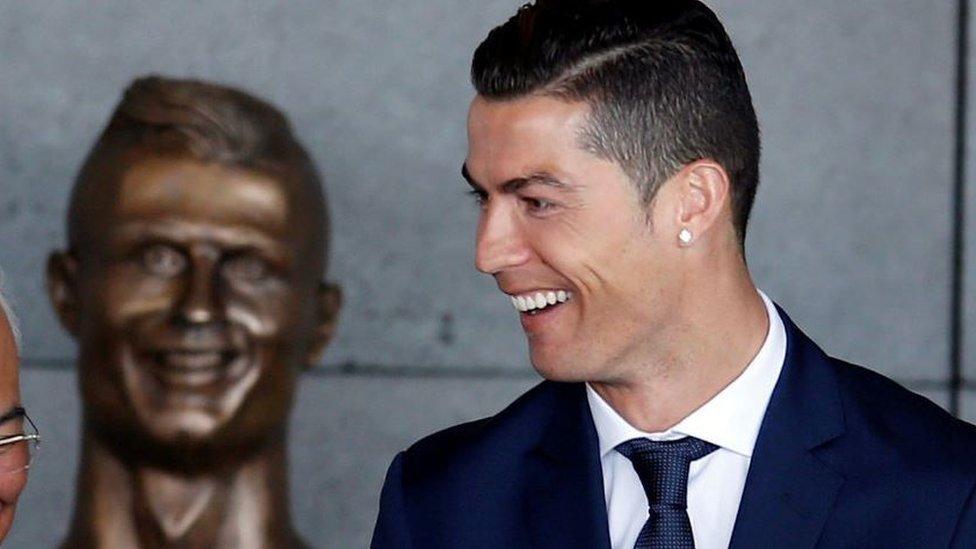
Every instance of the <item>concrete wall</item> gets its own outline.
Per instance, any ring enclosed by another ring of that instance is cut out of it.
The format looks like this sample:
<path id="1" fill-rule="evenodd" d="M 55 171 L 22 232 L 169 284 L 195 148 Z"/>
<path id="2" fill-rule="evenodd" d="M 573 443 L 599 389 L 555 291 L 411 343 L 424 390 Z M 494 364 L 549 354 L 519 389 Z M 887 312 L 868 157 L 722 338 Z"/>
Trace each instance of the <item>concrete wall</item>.
<path id="1" fill-rule="evenodd" d="M 319 369 L 305 377 L 294 418 L 292 483 L 294 514 L 302 532 L 321 547 L 363 547 L 367 543 L 383 473 L 394 453 L 419 436 L 450 424 L 494 412 L 534 382 L 514 313 L 492 283 L 472 269 L 475 213 L 458 174 L 465 152 L 464 115 L 471 92 L 467 79 L 469 56 L 488 29 L 508 17 L 523 0 L 422 1 L 350 0 L 271 2 L 81 2 L 0 0 L 0 261 L 25 328 L 24 399 L 46 438 L 8 546 L 49 547 L 63 535 L 70 513 L 77 444 L 78 405 L 72 368 L 73 344 L 58 328 L 43 292 L 42 271 L 48 251 L 63 246 L 66 197 L 77 166 L 129 79 L 148 72 L 201 77 L 244 86 L 284 107 L 325 174 L 335 223 L 331 276 L 343 284 L 347 300 L 337 340 Z M 831 353 L 882 371 L 944 405 L 949 401 L 953 163 L 957 16 L 955 0 L 780 1 L 714 0 L 746 66 L 764 135 L 763 181 L 750 230 L 749 259 L 758 283 Z M 969 378 L 976 379 L 976 323 L 972 292 L 966 302 L 964 361 Z M 976 419 L 976 392 L 968 386 L 963 413 Z M 976 239 L 968 239 L 967 264 L 976 265 Z M 976 212 L 976 195 L 969 191 L 967 206 Z M 964 273 L 971 289 L 976 283 L 972 268 Z"/>

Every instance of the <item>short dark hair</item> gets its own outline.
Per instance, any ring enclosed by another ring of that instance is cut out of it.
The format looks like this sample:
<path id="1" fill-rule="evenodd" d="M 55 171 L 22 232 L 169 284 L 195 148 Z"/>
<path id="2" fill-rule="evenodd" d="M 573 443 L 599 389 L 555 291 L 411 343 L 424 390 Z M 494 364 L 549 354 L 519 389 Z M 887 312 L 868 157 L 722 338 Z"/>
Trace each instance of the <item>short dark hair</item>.
<path id="1" fill-rule="evenodd" d="M 593 153 L 619 164 L 637 185 L 642 197 L 649 204 L 661 184 L 687 163 L 706 158 L 719 162 L 731 177 L 733 222 L 741 244 L 758 184 L 760 148 L 758 124 L 742 66 L 730 40 L 717 16 L 698 0 L 539 0 L 524 6 L 505 23 L 493 29 L 473 54 L 471 77 L 477 93 L 486 99 L 505 100 L 537 93 L 590 104 L 591 118 L 581 138 L 582 145 Z"/>
<path id="2" fill-rule="evenodd" d="M 296 138 L 285 115 L 270 103 L 236 88 L 200 80 L 171 78 L 155 75 L 135 79 L 124 92 L 107 125 L 91 150 L 77 176 L 69 208 L 69 243 L 73 249 L 83 236 L 75 233 L 84 226 L 83 217 L 91 214 L 83 210 L 79 197 L 90 190 L 100 177 L 105 177 L 105 164 L 116 161 L 125 153 L 136 150 L 167 156 L 183 157 L 261 172 L 281 180 L 299 184 L 315 195 L 304 207 L 321 209 L 318 217 L 324 221 L 319 228 L 327 238 L 327 213 L 321 179 L 311 158 Z"/>

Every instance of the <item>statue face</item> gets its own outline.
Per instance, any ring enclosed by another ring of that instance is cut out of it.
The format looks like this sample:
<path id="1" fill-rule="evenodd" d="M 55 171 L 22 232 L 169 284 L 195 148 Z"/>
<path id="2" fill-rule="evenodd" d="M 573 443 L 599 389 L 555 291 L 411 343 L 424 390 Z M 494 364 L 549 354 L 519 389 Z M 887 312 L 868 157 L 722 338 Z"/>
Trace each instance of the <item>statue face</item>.
<path id="1" fill-rule="evenodd" d="M 79 375 L 87 422 L 102 434 L 137 449 L 139 440 L 158 446 L 222 448 L 253 446 L 270 433 L 281 433 L 291 403 L 297 370 L 315 357 L 331 334 L 339 304 L 338 289 L 320 284 L 322 243 L 313 224 L 324 222 L 302 205 L 304 196 L 299 190 L 261 173 L 187 159 L 140 155 L 114 181 L 90 196 L 92 217 L 86 239 L 72 253 L 52 256 L 49 266 L 49 288 L 63 322 L 80 342 Z"/>

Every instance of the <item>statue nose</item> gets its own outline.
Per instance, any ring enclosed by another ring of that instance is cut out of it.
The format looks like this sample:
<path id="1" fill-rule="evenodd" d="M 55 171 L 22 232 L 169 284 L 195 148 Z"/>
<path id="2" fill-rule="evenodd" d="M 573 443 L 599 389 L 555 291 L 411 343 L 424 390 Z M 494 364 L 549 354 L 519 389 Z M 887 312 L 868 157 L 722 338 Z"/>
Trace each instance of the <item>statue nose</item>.
<path id="1" fill-rule="evenodd" d="M 213 322 L 221 318 L 222 312 L 219 295 L 219 282 L 216 278 L 216 261 L 195 261 L 189 272 L 184 292 L 178 308 L 178 317 L 184 322 L 190 324 L 203 324 Z"/>

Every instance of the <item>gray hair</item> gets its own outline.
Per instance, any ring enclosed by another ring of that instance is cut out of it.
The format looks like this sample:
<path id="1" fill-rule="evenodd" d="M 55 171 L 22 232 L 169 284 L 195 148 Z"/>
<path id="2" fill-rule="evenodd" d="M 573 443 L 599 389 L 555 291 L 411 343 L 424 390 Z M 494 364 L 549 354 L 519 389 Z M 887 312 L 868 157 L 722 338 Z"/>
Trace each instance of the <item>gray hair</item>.
<path id="1" fill-rule="evenodd" d="M 22 337 L 19 322 L 15 315 L 9 299 L 7 297 L 5 291 L 6 281 L 2 270 L 0 270 L 0 309 L 6 317 L 12 332 L 14 341 L 16 353 L 19 357 L 22 345 Z"/>

